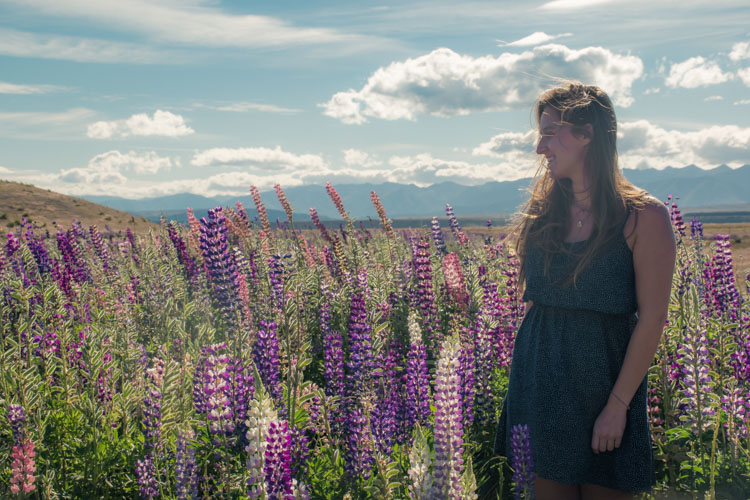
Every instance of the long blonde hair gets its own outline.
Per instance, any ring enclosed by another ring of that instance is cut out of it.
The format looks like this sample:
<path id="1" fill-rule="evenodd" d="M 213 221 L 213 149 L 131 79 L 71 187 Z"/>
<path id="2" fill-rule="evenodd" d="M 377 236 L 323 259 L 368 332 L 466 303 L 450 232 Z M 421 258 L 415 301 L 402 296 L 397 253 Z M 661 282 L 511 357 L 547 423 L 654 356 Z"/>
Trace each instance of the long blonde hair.
<path id="1" fill-rule="evenodd" d="M 550 89 L 541 94 L 535 105 L 535 114 L 538 125 L 546 106 L 560 111 L 561 123 L 570 125 L 573 133 L 591 138 L 584 160 L 584 170 L 590 181 L 591 207 L 593 226 L 591 235 L 583 249 L 579 252 L 576 264 L 565 284 L 573 284 L 598 251 L 608 243 L 622 227 L 629 211 L 641 209 L 647 202 L 647 193 L 626 180 L 619 169 L 616 145 L 617 133 L 616 117 L 610 98 L 600 88 L 570 81 L 566 86 Z M 564 239 L 571 222 L 570 209 L 574 199 L 571 179 L 553 179 L 546 170 L 540 177 L 538 170 L 528 201 L 522 208 L 519 221 L 512 234 L 516 237 L 516 251 L 521 263 L 521 283 L 525 274 L 525 262 L 530 247 L 538 248 L 545 254 L 545 274 L 548 274 L 552 256 L 557 252 L 572 253 L 564 244 Z M 592 125 L 593 135 L 584 127 L 588 124 Z"/>

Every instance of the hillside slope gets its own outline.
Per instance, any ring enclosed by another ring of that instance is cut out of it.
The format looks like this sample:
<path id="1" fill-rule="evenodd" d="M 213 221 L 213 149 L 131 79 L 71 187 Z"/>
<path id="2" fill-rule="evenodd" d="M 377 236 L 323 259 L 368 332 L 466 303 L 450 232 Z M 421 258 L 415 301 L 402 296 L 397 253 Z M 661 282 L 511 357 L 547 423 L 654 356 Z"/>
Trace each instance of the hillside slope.
<path id="1" fill-rule="evenodd" d="M 74 218 L 79 220 L 85 228 L 96 223 L 102 233 L 107 232 L 106 225 L 114 232 L 125 232 L 128 226 L 136 233 L 146 232 L 151 228 L 156 228 L 157 224 L 136 216 L 79 198 L 68 196 L 27 184 L 0 180 L 0 233 L 5 234 L 16 229 L 23 217 L 32 222 L 43 231 L 47 230 L 52 234 L 56 232 L 55 223 L 69 229 Z"/>

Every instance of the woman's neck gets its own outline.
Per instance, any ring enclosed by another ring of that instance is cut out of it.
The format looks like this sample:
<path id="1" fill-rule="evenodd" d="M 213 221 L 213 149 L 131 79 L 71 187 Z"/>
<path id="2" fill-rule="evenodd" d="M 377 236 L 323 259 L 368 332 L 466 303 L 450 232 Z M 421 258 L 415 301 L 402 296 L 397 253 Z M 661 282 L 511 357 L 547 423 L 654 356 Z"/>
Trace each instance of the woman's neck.
<path id="1" fill-rule="evenodd" d="M 581 209 L 591 208 L 591 184 L 588 178 L 582 175 L 571 179 L 572 183 L 573 201 L 574 205 Z"/>

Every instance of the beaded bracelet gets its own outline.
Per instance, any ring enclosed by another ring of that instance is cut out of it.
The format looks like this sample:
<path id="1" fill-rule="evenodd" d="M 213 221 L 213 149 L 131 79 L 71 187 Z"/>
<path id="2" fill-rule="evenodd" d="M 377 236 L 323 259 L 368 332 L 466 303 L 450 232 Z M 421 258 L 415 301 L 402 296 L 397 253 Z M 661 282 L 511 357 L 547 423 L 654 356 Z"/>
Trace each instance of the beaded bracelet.
<path id="1" fill-rule="evenodd" d="M 629 411 L 630 407 L 629 404 L 628 404 L 624 401 L 618 396 L 613 392 L 611 392 L 611 395 L 617 400 L 625 406 Z"/>

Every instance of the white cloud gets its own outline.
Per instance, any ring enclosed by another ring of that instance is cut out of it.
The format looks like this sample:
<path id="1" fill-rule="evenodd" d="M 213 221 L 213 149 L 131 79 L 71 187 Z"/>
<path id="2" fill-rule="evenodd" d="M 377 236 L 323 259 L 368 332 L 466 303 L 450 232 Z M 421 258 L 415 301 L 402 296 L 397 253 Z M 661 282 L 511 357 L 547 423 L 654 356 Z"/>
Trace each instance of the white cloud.
<path id="1" fill-rule="evenodd" d="M 86 121 L 90 119 L 95 114 L 92 110 L 85 108 L 73 108 L 67 111 L 57 112 L 0 112 L 0 137 L 6 137 L 30 139 L 43 139 L 64 138 L 68 139 L 79 137 Z"/>
<path id="2" fill-rule="evenodd" d="M 141 34 L 156 42 L 175 44 L 185 44 L 209 47 L 230 47 L 241 48 L 316 45 L 335 43 L 364 45 L 375 42 L 376 38 L 348 34 L 333 29 L 296 27 L 281 19 L 261 15 L 229 14 L 216 7 L 217 1 L 194 1 L 182 2 L 170 1 L 130 0 L 126 2 L 115 0 L 62 0 L 51 2 L 44 0 L 23 0 L 24 6 L 55 18 L 66 17 L 93 21 L 105 29 Z"/>
<path id="3" fill-rule="evenodd" d="M 6 121 L 24 125 L 64 124 L 77 121 L 88 118 L 94 114 L 94 111 L 84 108 L 73 108 L 64 112 L 0 112 L 0 122 Z"/>
<path id="4" fill-rule="evenodd" d="M 721 101 L 725 98 L 724 97 L 720 95 L 713 95 L 708 97 L 707 97 L 703 100 L 707 102 Z"/>
<path id="5" fill-rule="evenodd" d="M 491 156 L 498 157 L 507 152 L 518 150 L 529 153 L 534 151 L 537 138 L 537 131 L 532 129 L 525 133 L 519 132 L 505 132 L 495 135 L 488 141 L 477 146 L 472 152 L 473 155 Z"/>
<path id="6" fill-rule="evenodd" d="M 370 168 L 382 164 L 382 161 L 363 151 L 355 149 L 347 149 L 343 151 L 344 155 L 344 163 L 349 166 L 359 166 L 365 168 Z"/>
<path id="7" fill-rule="evenodd" d="M 500 46 L 534 46 L 549 42 L 558 38 L 572 36 L 572 33 L 565 33 L 557 35 L 552 35 L 542 32 L 534 32 L 534 33 L 518 40 L 511 42 L 506 42 L 498 40 Z"/>
<path id="8" fill-rule="evenodd" d="M 40 94 L 49 93 L 64 88 L 53 85 L 38 85 L 16 84 L 0 81 L 0 94 L 17 94 L 21 95 Z"/>
<path id="9" fill-rule="evenodd" d="M 124 42 L 115 42 L 99 39 L 31 33 L 8 29 L 0 27 L 0 55 L 49 59 L 65 60 L 78 62 L 119 63 L 125 62 L 129 63 L 150 64 L 159 62 L 164 63 L 174 63 L 184 61 L 184 57 L 171 51 L 163 51 L 155 50 L 147 46 Z"/>
<path id="10" fill-rule="evenodd" d="M 747 68 L 741 69 L 737 71 L 737 73 L 740 78 L 746 86 L 750 87 L 750 67 Z"/>
<path id="11" fill-rule="evenodd" d="M 514 180 L 531 176 L 536 168 L 536 159 L 526 153 L 515 151 L 510 155 L 506 155 L 501 161 L 490 163 L 474 163 L 462 161 L 435 158 L 429 153 L 418 154 L 413 156 L 394 156 L 389 159 L 389 165 L 394 168 L 389 170 L 387 180 L 391 182 L 415 184 L 419 186 L 426 186 L 436 183 L 450 181 L 466 185 L 476 185 L 491 181 Z M 522 160 L 522 163 L 507 160 L 513 155 L 515 160 Z"/>
<path id="12" fill-rule="evenodd" d="M 572 10 L 585 8 L 608 3 L 613 3 L 614 0 L 553 0 L 540 6 L 539 9 L 546 10 Z"/>
<path id="13" fill-rule="evenodd" d="M 744 59 L 750 59 L 750 42 L 740 42 L 733 45 L 732 49 L 729 55 L 730 59 L 734 61 L 738 61 Z"/>
<path id="14" fill-rule="evenodd" d="M 143 136 L 158 136 L 177 137 L 191 134 L 195 131 L 186 125 L 183 117 L 167 111 L 156 110 L 151 118 L 146 114 L 136 114 L 125 120 L 95 122 L 88 127 L 87 134 L 88 138 L 105 139 L 116 137 Z"/>
<path id="15" fill-rule="evenodd" d="M 628 107 L 633 101 L 630 93 L 633 82 L 643 74 L 643 63 L 638 57 L 617 55 L 602 47 L 590 47 L 579 50 L 570 49 L 562 45 L 548 44 L 518 54 L 504 53 L 497 57 L 489 56 L 475 58 L 467 55 L 461 55 L 447 48 L 441 48 L 420 57 L 390 64 L 375 71 L 361 90 L 351 90 L 337 93 L 324 105 L 325 114 L 349 124 L 361 124 L 371 117 L 390 120 L 403 119 L 414 120 L 419 114 L 430 114 L 438 116 L 463 115 L 479 111 L 498 111 L 531 106 L 535 98 L 557 78 L 575 79 L 599 85 L 611 95 L 616 104 Z"/>
<path id="16" fill-rule="evenodd" d="M 210 109 L 218 111 L 235 112 L 244 112 L 255 111 L 275 113 L 297 113 L 302 110 L 297 109 L 280 107 L 275 105 L 247 102 L 237 102 L 234 103 L 219 105 L 195 104 L 195 107 Z"/>
<path id="17" fill-rule="evenodd" d="M 733 105 L 746 105 L 750 104 L 750 99 L 741 99 L 741 100 L 734 102 Z"/>
<path id="18" fill-rule="evenodd" d="M 665 81 L 666 85 L 673 88 L 679 87 L 688 88 L 694 88 L 723 83 L 733 78 L 732 74 L 723 72 L 716 62 L 710 61 L 706 61 L 702 56 L 696 56 L 688 59 L 680 63 L 671 64 L 669 75 Z"/>
<path id="19" fill-rule="evenodd" d="M 167 157 L 160 157 L 154 152 L 148 152 L 140 154 L 133 151 L 124 154 L 118 151 L 114 150 L 93 157 L 85 168 L 76 168 L 61 170 L 57 177 L 61 182 L 88 185 L 124 185 L 128 180 L 121 172 L 126 171 L 131 171 L 137 174 L 154 174 L 160 170 L 179 165 L 179 160 L 174 161 Z"/>
<path id="20" fill-rule="evenodd" d="M 618 134 L 618 148 L 621 166 L 625 168 L 648 168 L 680 167 L 692 164 L 703 167 L 716 166 L 722 164 L 737 167 L 750 162 L 750 128 L 731 125 L 706 127 L 700 130 L 686 132 L 675 130 L 667 130 L 644 120 L 620 123 Z"/>
<path id="21" fill-rule="evenodd" d="M 229 165 L 252 166 L 268 170 L 292 170 L 303 168 L 323 169 L 327 167 L 326 163 L 321 156 L 310 154 L 298 155 L 284 151 L 278 146 L 274 149 L 262 147 L 248 148 L 214 148 L 195 153 L 191 162 L 192 165 L 201 167 L 206 166 Z"/>
<path id="22" fill-rule="evenodd" d="M 657 87 L 652 87 L 654 88 L 649 88 L 644 91 L 644 95 L 650 95 L 659 93 L 661 90 L 661 89 Z"/>
<path id="23" fill-rule="evenodd" d="M 1 166 L 0 167 L 0 174 L 12 174 L 13 172 L 13 171 L 5 167 Z"/>

